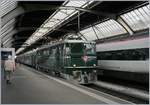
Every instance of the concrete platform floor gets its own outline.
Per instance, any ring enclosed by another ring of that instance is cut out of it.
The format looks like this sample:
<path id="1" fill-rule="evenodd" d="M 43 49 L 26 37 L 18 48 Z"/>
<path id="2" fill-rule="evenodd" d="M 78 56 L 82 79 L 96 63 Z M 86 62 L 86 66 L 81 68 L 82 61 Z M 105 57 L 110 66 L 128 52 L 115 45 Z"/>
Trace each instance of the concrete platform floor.
<path id="1" fill-rule="evenodd" d="M 91 95 L 86 95 L 83 91 L 83 93 L 64 85 L 45 76 L 40 74 L 40 73 L 33 72 L 32 70 L 28 70 L 28 68 L 24 66 L 20 65 L 19 65 L 13 75 L 12 82 L 13 83 L 9 85 L 5 83 L 5 81 L 3 78 L 3 70 L 2 73 L 2 95 L 1 100 L 2 104 L 104 104 L 106 103 L 103 99 L 99 100 L 94 97 L 89 96 Z"/>

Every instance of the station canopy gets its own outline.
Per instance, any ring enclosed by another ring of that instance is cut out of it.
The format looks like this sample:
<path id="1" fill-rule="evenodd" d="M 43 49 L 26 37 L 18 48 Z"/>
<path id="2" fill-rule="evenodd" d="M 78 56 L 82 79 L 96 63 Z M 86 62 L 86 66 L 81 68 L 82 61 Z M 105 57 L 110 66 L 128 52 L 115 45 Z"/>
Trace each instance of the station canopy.
<path id="1" fill-rule="evenodd" d="M 149 28 L 150 18 L 150 9 L 148 1 L 91 1 L 83 0 L 61 1 L 21 1 L 1 0 L 1 41 L 3 47 L 15 47 L 17 54 L 21 52 L 26 51 L 37 48 L 37 47 L 55 40 L 58 40 L 66 35 L 71 34 L 76 34 L 80 36 L 85 40 L 96 41 L 96 42 L 103 39 L 123 35 L 133 35 L 137 32 L 142 30 L 146 30 Z"/>

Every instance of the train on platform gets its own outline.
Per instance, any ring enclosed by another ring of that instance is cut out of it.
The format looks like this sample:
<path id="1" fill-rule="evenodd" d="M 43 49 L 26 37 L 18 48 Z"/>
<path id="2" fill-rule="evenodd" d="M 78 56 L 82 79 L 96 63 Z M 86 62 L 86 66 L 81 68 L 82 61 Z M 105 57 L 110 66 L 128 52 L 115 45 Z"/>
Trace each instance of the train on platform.
<path id="1" fill-rule="evenodd" d="M 97 54 L 98 66 L 100 72 L 101 70 L 101 75 L 105 76 L 109 76 L 121 79 L 130 80 L 131 80 L 142 83 L 147 83 L 148 85 L 149 77 L 149 37 L 145 37 L 130 39 L 126 39 L 121 41 L 117 41 L 106 43 L 97 44 L 96 46 Z"/>
<path id="2" fill-rule="evenodd" d="M 57 76 L 59 76 L 67 79 L 76 81 L 80 84 L 89 84 L 93 83 L 97 81 L 96 66 L 97 66 L 96 47 L 95 42 L 87 41 L 85 41 L 79 38 L 75 38 L 69 37 L 61 41 L 56 42 L 58 43 L 49 44 L 51 45 L 46 45 L 33 51 L 23 54 L 17 57 L 17 61 L 24 64 L 28 65 L 37 69 L 38 70 L 46 71 Z"/>

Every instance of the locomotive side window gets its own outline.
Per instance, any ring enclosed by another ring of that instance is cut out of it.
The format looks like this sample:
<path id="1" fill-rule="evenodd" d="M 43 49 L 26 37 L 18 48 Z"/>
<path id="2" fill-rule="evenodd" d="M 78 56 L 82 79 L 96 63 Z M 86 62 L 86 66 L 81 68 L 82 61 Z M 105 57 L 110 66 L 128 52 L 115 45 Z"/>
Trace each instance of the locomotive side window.
<path id="1" fill-rule="evenodd" d="M 58 57 L 60 53 L 59 46 L 56 46 L 56 51 L 55 56 L 57 56 Z"/>
<path id="2" fill-rule="evenodd" d="M 63 56 L 63 45 L 60 46 L 60 52 L 61 50 L 60 55 L 61 56 Z"/>
<path id="3" fill-rule="evenodd" d="M 100 60 L 148 60 L 149 58 L 149 48 L 142 48 L 140 49 L 132 49 L 124 50 L 110 51 L 98 52 L 97 54 L 97 58 Z"/>
<path id="4" fill-rule="evenodd" d="M 37 50 L 37 55 L 40 56 L 40 52 L 38 51 Z"/>
<path id="5" fill-rule="evenodd" d="M 56 47 L 53 47 L 52 50 L 52 56 L 55 56 L 56 52 Z"/>

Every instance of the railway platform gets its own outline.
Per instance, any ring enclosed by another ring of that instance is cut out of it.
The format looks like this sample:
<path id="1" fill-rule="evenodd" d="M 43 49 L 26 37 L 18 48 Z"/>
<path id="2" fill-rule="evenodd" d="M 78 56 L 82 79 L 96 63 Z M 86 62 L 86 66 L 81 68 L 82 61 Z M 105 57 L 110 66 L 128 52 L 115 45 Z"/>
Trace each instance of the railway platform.
<path id="1" fill-rule="evenodd" d="M 2 71 L 2 104 L 103 104 L 107 103 L 120 104 L 131 104 L 131 102 L 114 97 L 103 93 L 88 89 L 84 87 L 79 85 L 79 86 L 72 83 L 67 82 L 67 80 L 56 78 L 50 76 L 35 70 L 29 67 L 22 65 L 17 65 L 17 68 L 14 73 L 12 79 L 12 84 L 6 84 L 3 77 L 4 75 L 3 76 L 4 73 Z"/>
<path id="2" fill-rule="evenodd" d="M 148 0 L 123 0 L 121 1 L 95 0 L 21 0 L 0 0 L 1 14 L 1 23 L 0 46 L 0 68 L 4 68 L 7 75 L 5 76 L 3 69 L 1 71 L 1 103 L 4 104 L 116 104 L 149 104 L 149 29 L 150 21 L 149 14 L 150 6 Z M 9 82 L 10 72 L 14 70 L 15 67 L 17 69 L 13 72 L 12 83 Z M 7 80 L 3 79 L 6 77 Z"/>

